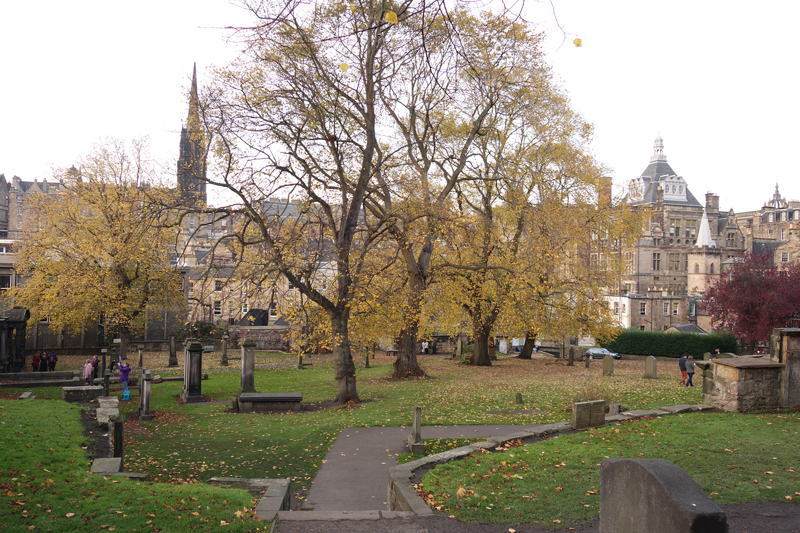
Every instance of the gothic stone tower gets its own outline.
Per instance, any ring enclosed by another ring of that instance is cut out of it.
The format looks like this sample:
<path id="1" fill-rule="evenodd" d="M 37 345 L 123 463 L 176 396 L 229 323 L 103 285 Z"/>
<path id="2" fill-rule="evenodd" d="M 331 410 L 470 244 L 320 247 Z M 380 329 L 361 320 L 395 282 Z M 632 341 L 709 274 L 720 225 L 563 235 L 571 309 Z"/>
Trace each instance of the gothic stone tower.
<path id="1" fill-rule="evenodd" d="M 205 140 L 199 113 L 196 68 L 196 63 L 194 66 L 190 96 L 188 117 L 181 131 L 180 148 L 177 171 L 178 182 L 181 198 L 184 202 L 194 205 L 205 205 L 207 201 L 206 190 L 206 153 Z"/>
<path id="2" fill-rule="evenodd" d="M 704 295 L 713 281 L 719 278 L 721 265 L 721 250 L 711 237 L 707 213 L 704 209 L 700 225 L 698 238 L 695 246 L 691 248 L 687 255 L 688 271 L 688 289 L 689 295 L 700 296 Z"/>

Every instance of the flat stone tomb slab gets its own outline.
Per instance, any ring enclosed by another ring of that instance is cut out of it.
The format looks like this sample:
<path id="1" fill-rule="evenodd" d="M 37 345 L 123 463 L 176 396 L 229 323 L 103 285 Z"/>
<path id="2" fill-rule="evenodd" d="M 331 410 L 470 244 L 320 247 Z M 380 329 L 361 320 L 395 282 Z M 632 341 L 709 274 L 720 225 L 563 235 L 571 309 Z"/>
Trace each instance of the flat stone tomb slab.
<path id="1" fill-rule="evenodd" d="M 287 410 L 300 411 L 300 403 L 302 400 L 302 393 L 242 393 L 239 397 L 240 412 L 262 412 L 283 411 Z"/>

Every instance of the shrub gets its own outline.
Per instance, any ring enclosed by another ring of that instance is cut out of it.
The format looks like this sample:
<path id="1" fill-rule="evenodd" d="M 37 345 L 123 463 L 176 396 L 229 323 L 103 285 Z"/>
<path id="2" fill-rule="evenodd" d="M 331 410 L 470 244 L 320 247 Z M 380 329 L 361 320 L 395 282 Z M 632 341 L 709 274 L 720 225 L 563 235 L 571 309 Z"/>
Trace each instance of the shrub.
<path id="1" fill-rule="evenodd" d="M 698 357 L 707 352 L 713 352 L 717 347 L 723 352 L 736 353 L 738 344 L 736 337 L 727 333 L 713 333 L 708 335 L 689 333 L 668 333 L 653 331 L 643 331 L 632 329 L 622 331 L 614 341 L 602 345 L 612 351 L 627 354 L 672 357 L 679 357 L 684 353 Z"/>

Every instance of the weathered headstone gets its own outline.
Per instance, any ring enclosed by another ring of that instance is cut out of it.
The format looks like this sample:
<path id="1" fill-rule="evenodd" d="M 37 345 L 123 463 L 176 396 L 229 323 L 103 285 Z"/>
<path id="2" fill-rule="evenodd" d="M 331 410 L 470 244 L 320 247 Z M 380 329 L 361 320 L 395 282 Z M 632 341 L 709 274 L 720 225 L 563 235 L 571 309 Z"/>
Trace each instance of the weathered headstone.
<path id="1" fill-rule="evenodd" d="M 591 357 L 590 356 L 587 352 L 584 356 L 585 360 L 585 368 L 588 369 L 590 368 Z"/>
<path id="2" fill-rule="evenodd" d="M 124 465 L 124 418 L 119 414 L 113 421 L 113 457 L 122 459 L 121 465 Z M 120 469 L 124 471 L 124 466 Z"/>
<path id="3" fill-rule="evenodd" d="M 101 350 L 101 367 L 100 371 L 101 375 L 104 375 L 107 367 L 107 359 L 106 361 L 108 349 L 104 348 L 102 349 Z"/>
<path id="4" fill-rule="evenodd" d="M 584 429 L 590 427 L 597 427 L 605 424 L 605 400 L 595 400 L 587 402 L 577 402 L 573 403 L 572 412 L 572 425 L 573 429 Z"/>
<path id="5" fill-rule="evenodd" d="M 176 348 L 176 338 L 174 334 L 169 337 L 169 354 L 168 367 L 178 367 L 178 362 Z"/>
<path id="6" fill-rule="evenodd" d="M 614 372 L 614 363 L 613 359 L 610 355 L 606 355 L 603 359 L 603 376 L 613 376 Z"/>
<path id="7" fill-rule="evenodd" d="M 301 352 L 298 356 L 297 369 L 302 370 L 304 369 L 303 356 Z"/>
<path id="8" fill-rule="evenodd" d="M 254 381 L 255 350 L 256 344 L 252 339 L 244 338 L 241 344 L 241 382 L 240 393 L 255 392 Z"/>
<path id="9" fill-rule="evenodd" d="M 146 421 L 154 419 L 150 410 L 150 396 L 151 392 L 152 376 L 150 371 L 146 369 L 143 369 L 140 387 L 139 419 L 141 421 Z"/>
<path id="10" fill-rule="evenodd" d="M 227 355 L 227 342 L 229 338 L 227 334 L 222 336 L 222 354 L 220 364 L 222 366 L 229 366 L 229 363 Z"/>
<path id="11" fill-rule="evenodd" d="M 235 412 L 239 412 L 240 408 L 239 405 L 238 396 L 232 398 L 232 411 Z"/>
<path id="12" fill-rule="evenodd" d="M 364 355 L 364 367 L 366 368 L 370 368 L 369 363 L 369 354 L 367 351 Z"/>
<path id="13" fill-rule="evenodd" d="M 110 387 L 110 381 L 111 371 L 110 369 L 106 369 L 103 376 L 103 396 L 107 396 L 109 395 Z"/>
<path id="14" fill-rule="evenodd" d="M 682 469 L 664 459 L 643 459 L 612 458 L 603 460 L 601 468 L 600 495 L 600 533 L 628 533 L 649 532 L 682 533 L 686 532 L 727 533 L 729 529 L 726 514 L 709 498 L 695 481 Z"/>
<path id="15" fill-rule="evenodd" d="M 574 347 L 570 347 L 568 354 L 568 361 L 567 366 L 574 366 Z"/>
<path id="16" fill-rule="evenodd" d="M 184 359 L 184 384 L 181 393 L 181 397 L 185 403 L 193 403 L 202 402 L 203 398 L 201 389 L 202 371 L 202 360 L 203 348 L 202 344 L 193 339 L 187 339 L 185 344 Z"/>
<path id="17" fill-rule="evenodd" d="M 425 455 L 425 445 L 421 435 L 421 407 L 416 405 L 415 404 L 413 415 L 412 432 L 408 437 L 407 445 L 410 452 L 415 455 Z"/>
<path id="18" fill-rule="evenodd" d="M 521 393 L 518 392 L 517 391 L 515 400 L 516 404 L 523 404 L 523 398 Z"/>
<path id="19" fill-rule="evenodd" d="M 657 379 L 657 369 L 656 360 L 654 356 L 647 356 L 645 359 L 645 373 L 644 377 L 647 379 Z"/>
<path id="20" fill-rule="evenodd" d="M 143 351 L 145 347 L 143 344 L 139 344 L 137 348 L 138 350 L 138 367 L 141 368 L 143 367 Z"/>

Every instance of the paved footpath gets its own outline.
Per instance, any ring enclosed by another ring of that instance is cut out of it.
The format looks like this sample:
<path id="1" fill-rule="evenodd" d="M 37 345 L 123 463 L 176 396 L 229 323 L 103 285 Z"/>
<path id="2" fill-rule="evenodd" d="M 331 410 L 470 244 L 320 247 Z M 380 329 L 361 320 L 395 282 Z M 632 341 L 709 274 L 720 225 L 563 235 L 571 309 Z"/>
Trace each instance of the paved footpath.
<path id="1" fill-rule="evenodd" d="M 364 427 L 343 429 L 326 456 L 312 484 L 302 508 L 320 511 L 350 511 L 385 510 L 387 506 L 388 473 L 390 468 L 397 465 L 396 455 L 407 452 L 406 443 L 411 427 Z M 421 426 L 422 438 L 453 438 L 488 437 L 513 433 L 532 428 L 537 425 L 477 425 L 473 426 Z"/>

